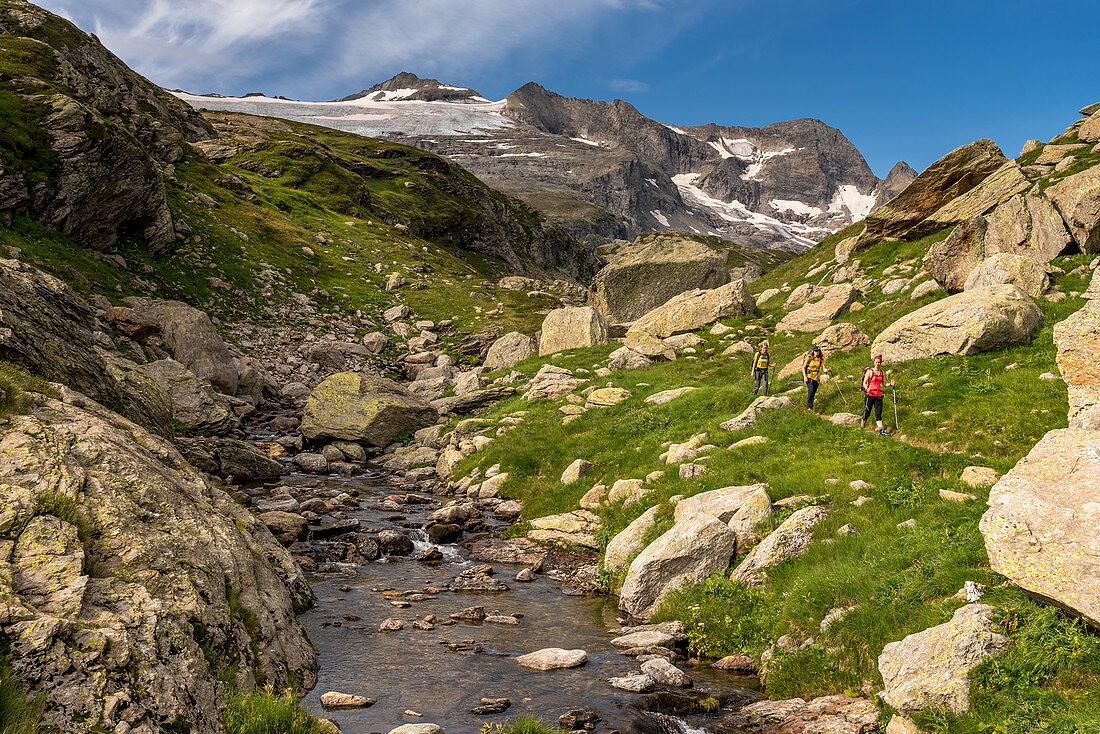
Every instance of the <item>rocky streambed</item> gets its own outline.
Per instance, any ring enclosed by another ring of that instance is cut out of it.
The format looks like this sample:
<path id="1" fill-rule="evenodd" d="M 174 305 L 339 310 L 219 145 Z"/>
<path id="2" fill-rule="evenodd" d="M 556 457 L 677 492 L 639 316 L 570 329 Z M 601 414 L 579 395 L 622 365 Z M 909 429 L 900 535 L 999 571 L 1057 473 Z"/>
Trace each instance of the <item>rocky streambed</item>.
<path id="1" fill-rule="evenodd" d="M 755 679 L 729 675 L 705 665 L 690 667 L 684 657 L 685 639 L 680 628 L 634 645 L 617 640 L 638 630 L 623 629 L 614 600 L 595 592 L 591 581 L 593 557 L 545 549 L 522 539 L 502 540 L 511 516 L 497 517 L 491 503 L 474 506 L 432 493 L 430 484 L 367 469 L 352 476 L 290 474 L 276 485 L 247 490 L 257 508 L 296 502 L 310 520 L 310 533 L 288 546 L 308 573 L 317 601 L 300 619 L 320 655 L 319 682 L 306 699 L 316 712 L 334 720 L 346 734 L 388 732 L 402 724 L 435 723 L 447 732 L 477 732 L 485 723 L 499 723 L 528 712 L 552 724 L 562 720 L 566 730 L 653 732 L 692 731 L 755 699 Z M 638 694 L 613 688 L 608 679 L 640 676 L 642 665 L 649 659 L 671 659 L 691 677 L 691 687 L 634 679 Z M 550 648 L 585 652 L 583 665 L 544 672 L 521 665 L 517 657 Z M 322 697 L 331 691 L 370 698 L 375 702 L 366 707 L 335 710 L 322 706 Z M 446 520 L 461 522 L 466 532 L 455 532 Z"/>

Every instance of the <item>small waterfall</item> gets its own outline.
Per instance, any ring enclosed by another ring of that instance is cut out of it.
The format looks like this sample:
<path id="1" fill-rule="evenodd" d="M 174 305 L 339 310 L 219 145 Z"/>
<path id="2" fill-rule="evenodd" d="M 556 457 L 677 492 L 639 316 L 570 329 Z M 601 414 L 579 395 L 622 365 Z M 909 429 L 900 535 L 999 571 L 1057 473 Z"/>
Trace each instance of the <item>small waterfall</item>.
<path id="1" fill-rule="evenodd" d="M 468 565 L 470 564 L 463 559 L 461 552 L 458 546 L 454 545 L 439 545 L 431 543 L 426 532 L 422 529 L 415 529 L 409 535 L 414 547 L 413 555 L 417 555 L 426 550 L 433 547 L 438 549 L 442 555 L 444 560 L 450 563 Z"/>

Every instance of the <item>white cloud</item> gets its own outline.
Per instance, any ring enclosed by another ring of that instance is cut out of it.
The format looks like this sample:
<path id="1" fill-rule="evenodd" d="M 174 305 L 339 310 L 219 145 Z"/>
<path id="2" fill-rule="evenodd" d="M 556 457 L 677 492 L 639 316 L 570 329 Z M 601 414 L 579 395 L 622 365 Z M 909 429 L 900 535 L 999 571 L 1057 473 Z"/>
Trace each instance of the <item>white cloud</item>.
<path id="1" fill-rule="evenodd" d="M 615 91 L 634 93 L 643 93 L 649 91 L 649 85 L 642 81 L 634 79 L 612 79 L 608 81 L 608 86 Z"/>
<path id="2" fill-rule="evenodd" d="M 107 46 L 135 68 L 160 84 L 200 91 L 240 91 L 241 84 L 280 84 L 272 93 L 343 84 L 350 88 L 402 69 L 451 79 L 504 61 L 511 55 L 538 51 L 549 53 L 583 43 L 602 19 L 624 13 L 652 11 L 662 6 L 660 0 L 85 0 L 77 5 L 68 0 L 40 0 L 48 9 L 65 12 L 84 29 L 95 32 Z"/>

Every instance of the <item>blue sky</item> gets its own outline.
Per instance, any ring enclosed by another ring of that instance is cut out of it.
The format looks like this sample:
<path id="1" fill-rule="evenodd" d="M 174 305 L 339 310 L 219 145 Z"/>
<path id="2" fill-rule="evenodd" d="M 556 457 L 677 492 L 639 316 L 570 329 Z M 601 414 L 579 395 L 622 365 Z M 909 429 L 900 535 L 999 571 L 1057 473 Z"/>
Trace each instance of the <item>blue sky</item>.
<path id="1" fill-rule="evenodd" d="M 301 99 L 329 99 L 352 93 L 404 70 L 473 88 L 496 100 L 530 80 L 568 96 L 627 100 L 648 116 L 673 124 L 759 125 L 800 117 L 816 117 L 838 128 L 854 142 L 880 177 L 902 158 L 920 170 L 952 148 L 980 137 L 992 137 L 1011 157 L 1027 138 L 1049 139 L 1077 118 L 1076 109 L 1100 99 L 1100 4 L 1094 0 L 999 1 L 727 0 L 180 0 L 38 0 L 99 37 L 130 65 L 164 86 L 228 94 L 258 91 Z"/>

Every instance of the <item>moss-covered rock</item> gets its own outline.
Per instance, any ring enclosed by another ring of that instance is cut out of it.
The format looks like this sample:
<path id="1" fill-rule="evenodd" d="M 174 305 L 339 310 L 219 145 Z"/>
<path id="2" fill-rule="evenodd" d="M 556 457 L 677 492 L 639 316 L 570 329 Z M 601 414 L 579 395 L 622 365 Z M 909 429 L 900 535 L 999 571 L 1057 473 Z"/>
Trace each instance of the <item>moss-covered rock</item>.
<path id="1" fill-rule="evenodd" d="M 308 441 L 337 440 L 365 443 L 375 446 L 385 446 L 402 433 L 415 431 L 433 424 L 438 418 L 438 412 L 426 402 L 392 380 L 365 374 L 346 372 L 330 376 L 315 388 L 307 400 L 300 429 Z"/>

